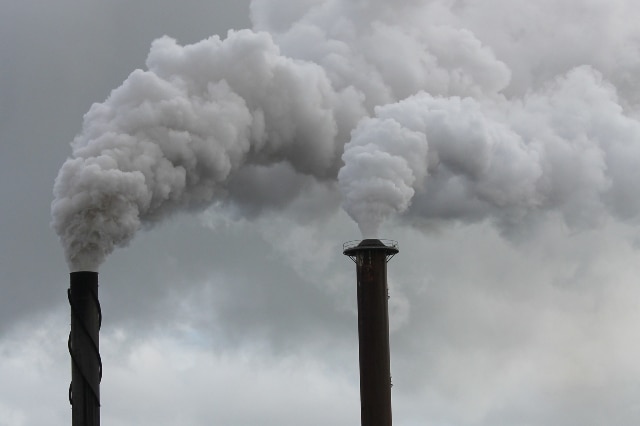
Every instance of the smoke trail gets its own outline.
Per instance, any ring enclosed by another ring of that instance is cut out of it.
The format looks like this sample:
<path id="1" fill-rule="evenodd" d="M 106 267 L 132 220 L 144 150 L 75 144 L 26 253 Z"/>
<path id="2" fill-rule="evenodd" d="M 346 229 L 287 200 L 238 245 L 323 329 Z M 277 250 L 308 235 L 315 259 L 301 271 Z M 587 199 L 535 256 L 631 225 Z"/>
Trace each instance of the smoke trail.
<path id="1" fill-rule="evenodd" d="M 94 104 L 84 118 L 83 131 L 73 140 L 73 156 L 64 163 L 55 182 L 52 208 L 53 225 L 64 245 L 71 270 L 94 270 L 115 247 L 126 245 L 140 227 L 151 224 L 175 210 L 206 206 L 217 196 L 233 197 L 225 185 L 242 166 L 287 163 L 294 172 L 326 179 L 334 176 L 341 148 L 336 142 L 340 129 L 352 126 L 349 114 L 340 114 L 344 109 L 361 110 L 360 100 L 350 89 L 334 90 L 322 69 L 312 63 L 297 61 L 282 56 L 268 33 L 233 32 L 223 41 L 216 37 L 183 48 L 167 37 L 155 41 L 147 61 L 148 71 L 134 71 L 120 87 L 114 90 L 104 103 Z"/>
<path id="2" fill-rule="evenodd" d="M 225 40 L 215 37 L 185 47 L 166 37 L 154 41 L 147 60 L 148 71 L 137 70 L 101 104 L 94 104 L 84 118 L 83 128 L 72 144 L 73 154 L 63 165 L 54 185 L 53 225 L 63 243 L 71 270 L 95 269 L 115 247 L 126 245 L 140 228 L 152 225 L 174 211 L 203 208 L 216 200 L 235 201 L 254 212 L 267 205 L 285 205 L 301 193 L 305 186 L 291 183 L 308 179 L 340 186 L 345 208 L 366 236 L 373 236 L 384 219 L 396 213 L 409 222 L 432 220 L 494 221 L 504 229 L 557 210 L 571 226 L 592 226 L 608 215 L 635 220 L 640 209 L 635 182 L 640 180 L 639 162 L 637 88 L 628 80 L 640 66 L 627 55 L 626 46 L 640 35 L 635 27 L 628 27 L 607 37 L 576 39 L 572 34 L 592 33 L 579 24 L 570 32 L 554 27 L 542 35 L 535 24 L 549 14 L 544 6 L 518 1 L 489 0 L 493 6 L 480 9 L 468 3 L 408 0 L 395 2 L 330 0 L 254 0 L 251 9 L 255 30 L 231 31 Z M 593 4 L 582 8 L 590 26 L 606 28 L 632 4 L 623 1 L 608 14 Z M 508 21 L 508 25 L 487 24 L 511 15 L 510 7 L 527 7 L 533 20 Z M 540 47 L 554 45 L 553 53 Z"/>
<path id="3" fill-rule="evenodd" d="M 345 165 L 340 171 L 338 177 L 344 198 L 344 208 L 358 224 L 364 237 L 377 237 L 378 228 L 384 219 L 393 213 L 402 212 L 408 208 L 415 192 L 414 187 L 418 186 L 426 176 L 426 168 L 427 142 L 424 134 L 402 126 L 394 119 L 364 119 L 353 132 L 351 141 L 346 145 L 343 157 Z"/>
<path id="4" fill-rule="evenodd" d="M 377 145 L 371 155 L 379 156 L 397 151 L 418 133 L 423 136 L 429 150 L 429 161 L 415 162 L 414 174 L 427 177 L 414 180 L 413 188 L 421 188 L 411 202 L 405 198 L 395 204 L 395 211 L 404 212 L 407 219 L 422 221 L 432 219 L 475 221 L 489 218 L 506 230 L 530 217 L 552 211 L 561 213 L 566 223 L 573 228 L 597 226 L 607 214 L 622 219 L 636 219 L 640 211 L 637 184 L 640 174 L 637 165 L 640 158 L 639 121 L 625 115 L 614 87 L 604 81 L 599 73 L 588 67 L 579 67 L 536 93 L 531 93 L 522 100 L 481 101 L 471 98 L 435 97 L 423 92 L 399 102 L 376 108 L 376 117 L 361 124 L 354 133 L 356 140 L 377 141 L 379 125 L 393 123 L 395 138 L 392 151 L 384 145 Z M 343 157 L 345 165 L 339 176 L 345 180 L 363 179 L 362 159 L 357 157 L 359 146 L 353 141 L 346 145 Z M 345 207 L 360 222 L 370 219 L 348 203 L 353 201 L 362 205 L 362 201 L 349 196 Z M 399 155 L 404 158 L 421 157 L 421 150 L 413 148 Z M 411 189 L 395 183 L 396 193 L 411 194 Z M 375 202 L 382 205 L 388 198 L 379 191 Z M 372 179 L 384 179 L 384 173 L 374 173 Z M 395 182 L 395 178 L 385 178 L 388 184 Z M 390 170 L 391 160 L 384 170 Z"/>

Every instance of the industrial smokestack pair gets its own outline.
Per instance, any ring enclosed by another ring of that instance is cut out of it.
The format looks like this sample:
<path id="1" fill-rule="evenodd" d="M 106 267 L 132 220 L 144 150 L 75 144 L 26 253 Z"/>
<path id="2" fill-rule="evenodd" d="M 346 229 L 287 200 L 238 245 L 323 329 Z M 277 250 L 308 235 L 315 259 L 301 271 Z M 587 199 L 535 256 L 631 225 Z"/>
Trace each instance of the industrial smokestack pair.
<path id="1" fill-rule="evenodd" d="M 399 251 L 397 242 L 366 239 L 359 242 L 345 243 L 343 253 L 351 258 L 357 265 L 357 289 L 361 414 L 361 426 L 392 426 L 388 302 L 388 289 L 386 275 L 386 263 Z M 102 366 L 99 351 L 99 333 L 102 318 L 98 295 L 98 273 L 89 271 L 71 272 L 68 296 L 71 309 L 71 329 L 68 344 L 72 362 L 72 380 L 69 391 L 69 399 L 72 406 L 72 426 L 100 426 L 100 396 L 99 389 L 102 373 Z"/>
<path id="2" fill-rule="evenodd" d="M 397 241 L 366 239 L 359 242 L 349 242 L 344 244 L 344 254 L 348 256 L 356 263 L 357 271 L 358 332 L 359 340 L 360 389 L 361 407 L 361 426 L 392 426 L 391 399 L 390 351 L 389 344 L 388 293 L 386 263 L 399 251 Z"/>

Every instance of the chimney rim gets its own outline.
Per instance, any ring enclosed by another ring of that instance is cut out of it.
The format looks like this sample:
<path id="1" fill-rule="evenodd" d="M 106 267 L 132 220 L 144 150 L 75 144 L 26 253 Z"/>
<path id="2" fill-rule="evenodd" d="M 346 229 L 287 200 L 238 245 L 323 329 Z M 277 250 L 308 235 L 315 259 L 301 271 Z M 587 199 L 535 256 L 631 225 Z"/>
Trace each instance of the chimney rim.
<path id="1" fill-rule="evenodd" d="M 361 240 L 354 240 L 343 243 L 343 254 L 350 257 L 356 256 L 358 252 L 365 251 L 383 251 L 388 256 L 392 257 L 399 252 L 399 246 L 397 241 L 386 239 L 365 239 Z"/>

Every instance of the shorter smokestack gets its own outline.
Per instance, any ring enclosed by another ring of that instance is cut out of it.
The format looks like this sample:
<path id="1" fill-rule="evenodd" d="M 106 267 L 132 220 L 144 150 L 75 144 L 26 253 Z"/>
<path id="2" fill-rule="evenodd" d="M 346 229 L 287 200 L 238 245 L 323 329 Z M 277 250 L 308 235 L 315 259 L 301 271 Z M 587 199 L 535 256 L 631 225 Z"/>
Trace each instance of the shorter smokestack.
<path id="1" fill-rule="evenodd" d="M 388 302 L 388 292 L 386 268 L 387 261 L 399 252 L 397 242 L 388 240 L 366 239 L 359 242 L 349 242 L 344 244 L 342 252 L 356 262 L 357 269 L 358 332 L 359 340 L 361 419 L 361 426 L 392 426 L 389 333 Z"/>
<path id="2" fill-rule="evenodd" d="M 70 287 L 68 291 L 68 297 L 71 309 L 71 329 L 68 344 L 72 362 L 72 380 L 69 391 L 69 399 L 72 406 L 72 426 L 100 426 L 100 398 L 99 389 L 102 373 L 102 366 L 99 351 L 99 332 L 101 324 L 101 311 L 98 296 L 98 272 L 81 271 L 70 273 Z"/>

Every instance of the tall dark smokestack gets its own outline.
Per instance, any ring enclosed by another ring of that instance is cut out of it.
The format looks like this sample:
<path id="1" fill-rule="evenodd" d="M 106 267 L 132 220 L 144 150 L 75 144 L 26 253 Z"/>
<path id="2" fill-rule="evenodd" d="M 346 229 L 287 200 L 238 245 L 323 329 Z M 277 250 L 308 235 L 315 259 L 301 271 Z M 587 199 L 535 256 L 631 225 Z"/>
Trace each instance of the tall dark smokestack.
<path id="1" fill-rule="evenodd" d="M 359 338 L 360 386 L 361 410 L 361 426 L 392 426 L 391 402 L 391 387 L 388 308 L 388 292 L 386 272 L 386 262 L 399 251 L 396 241 L 385 241 L 387 245 L 378 239 L 366 239 L 359 242 L 344 243 L 344 253 L 356 263 L 357 269 L 358 332 Z"/>
<path id="2" fill-rule="evenodd" d="M 98 297 L 98 272 L 81 271 L 70 273 L 70 287 L 68 291 L 68 296 L 71 309 L 71 330 L 68 344 L 72 362 L 72 379 L 69 398 L 72 405 L 72 426 L 100 426 L 100 400 L 99 387 L 102 374 L 102 366 L 99 351 L 99 331 L 101 324 L 101 312 Z"/>

